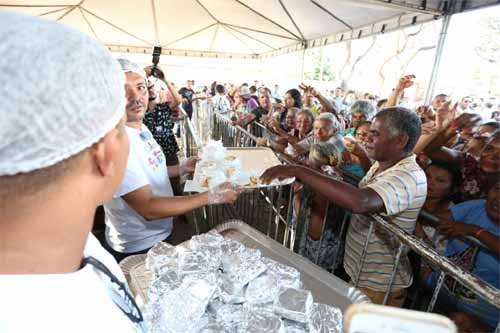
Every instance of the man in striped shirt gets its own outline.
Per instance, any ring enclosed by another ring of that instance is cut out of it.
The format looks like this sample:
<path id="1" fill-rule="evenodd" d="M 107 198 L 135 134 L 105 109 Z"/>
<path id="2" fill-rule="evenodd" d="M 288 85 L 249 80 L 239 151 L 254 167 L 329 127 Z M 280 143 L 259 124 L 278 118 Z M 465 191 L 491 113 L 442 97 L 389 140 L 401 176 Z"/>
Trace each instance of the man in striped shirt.
<path id="1" fill-rule="evenodd" d="M 352 281 L 357 282 L 360 289 L 375 303 L 382 303 L 393 271 L 398 244 L 394 236 L 375 227 L 369 239 L 365 260 L 362 263 L 362 255 L 369 228 L 369 218 L 363 214 L 378 213 L 384 216 L 390 221 L 409 233 L 413 233 L 417 217 L 426 197 L 427 185 L 425 174 L 417 164 L 412 152 L 421 132 L 421 121 L 415 113 L 403 108 L 396 107 L 383 110 L 374 117 L 366 143 L 366 151 L 369 157 L 376 161 L 357 187 L 330 178 L 313 170 L 299 166 L 278 166 L 267 170 L 262 176 L 263 182 L 269 182 L 275 178 L 295 177 L 314 190 L 340 206 L 354 213 L 347 233 L 344 266 Z M 401 306 L 405 300 L 406 288 L 412 283 L 412 273 L 405 253 L 401 258 L 392 288 L 386 305 Z M 358 281 L 354 281 L 357 277 L 361 265 Z"/>

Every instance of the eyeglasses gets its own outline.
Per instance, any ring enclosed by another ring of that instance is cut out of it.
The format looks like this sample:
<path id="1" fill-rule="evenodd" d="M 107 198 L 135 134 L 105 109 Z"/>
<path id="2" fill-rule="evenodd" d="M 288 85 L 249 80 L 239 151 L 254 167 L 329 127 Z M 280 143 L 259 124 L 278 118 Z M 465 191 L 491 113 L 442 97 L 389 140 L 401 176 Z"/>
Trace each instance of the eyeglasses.
<path id="1" fill-rule="evenodd" d="M 134 323 L 139 324 L 143 323 L 143 318 L 142 314 L 133 297 L 129 291 L 127 285 L 119 280 L 104 264 L 97 259 L 91 256 L 82 259 L 81 268 L 88 264 L 92 266 L 97 270 L 107 276 L 111 281 L 113 285 L 117 285 L 119 289 L 114 289 L 114 290 L 120 298 L 119 300 L 112 299 L 115 304 L 127 317 L 130 320 Z"/>

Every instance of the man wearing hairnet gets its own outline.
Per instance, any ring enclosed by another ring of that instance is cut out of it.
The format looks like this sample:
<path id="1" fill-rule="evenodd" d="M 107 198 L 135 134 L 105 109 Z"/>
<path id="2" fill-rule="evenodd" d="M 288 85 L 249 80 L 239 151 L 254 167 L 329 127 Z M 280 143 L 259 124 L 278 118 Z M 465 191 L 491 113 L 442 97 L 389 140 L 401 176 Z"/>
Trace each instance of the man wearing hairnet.
<path id="1" fill-rule="evenodd" d="M 106 240 L 110 251 L 118 261 L 132 254 L 145 253 L 158 242 L 168 240 L 173 228 L 172 217 L 183 214 L 192 210 L 209 204 L 232 203 L 237 199 L 237 188 L 227 182 L 205 192 L 189 196 L 174 196 L 169 177 L 177 177 L 194 170 L 194 160 L 187 160 L 179 166 L 166 166 L 165 157 L 161 148 L 143 122 L 149 99 L 145 71 L 136 64 L 126 59 L 118 59 L 126 78 L 125 87 L 127 101 L 126 106 L 127 121 L 126 130 L 130 143 L 130 150 L 124 179 L 114 194 L 113 199 L 105 204 Z"/>
<path id="2" fill-rule="evenodd" d="M 125 129 L 124 75 L 119 66 L 106 49 L 90 38 L 57 23 L 4 11 L 0 13 L 0 71 L 4 78 L 0 87 L 2 102 L 0 109 L 0 259 L 0 333 L 27 332 L 49 332 L 53 333 L 80 332 L 143 332 L 142 314 L 129 294 L 125 279 L 113 257 L 103 249 L 90 232 L 96 207 L 110 199 L 123 178 L 129 150 L 128 138 Z"/>

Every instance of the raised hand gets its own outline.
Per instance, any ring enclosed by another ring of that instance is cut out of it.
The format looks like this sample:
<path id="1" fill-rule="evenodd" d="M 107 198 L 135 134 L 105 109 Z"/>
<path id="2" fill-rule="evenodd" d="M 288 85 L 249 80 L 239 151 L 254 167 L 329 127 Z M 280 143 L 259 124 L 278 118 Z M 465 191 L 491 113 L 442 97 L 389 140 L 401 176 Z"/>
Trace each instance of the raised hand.
<path id="1" fill-rule="evenodd" d="M 416 76 L 412 74 L 408 75 L 406 75 L 400 78 L 396 86 L 396 90 L 403 90 L 413 86 Z"/>
<path id="2" fill-rule="evenodd" d="M 452 108 L 451 105 L 451 101 L 446 101 L 448 102 L 443 103 L 436 113 L 436 126 L 438 129 L 447 128 L 452 123 L 455 118 L 457 110 L 458 103 L 455 103 Z"/>

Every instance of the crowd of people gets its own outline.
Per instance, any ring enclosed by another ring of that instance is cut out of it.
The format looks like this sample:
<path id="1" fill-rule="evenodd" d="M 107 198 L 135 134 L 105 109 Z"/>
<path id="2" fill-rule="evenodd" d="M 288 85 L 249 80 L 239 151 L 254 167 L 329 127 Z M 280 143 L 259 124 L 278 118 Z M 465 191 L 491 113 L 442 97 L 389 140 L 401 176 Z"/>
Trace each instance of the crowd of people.
<path id="1" fill-rule="evenodd" d="M 292 176 L 299 180 L 294 186 L 294 220 L 298 214 L 304 183 L 313 190 L 305 256 L 331 270 L 334 257 L 343 253 L 343 267 L 349 281 L 360 271 L 358 287 L 375 302 L 382 303 L 394 265 L 395 247 L 393 237 L 376 232 L 370 239 L 364 264 L 359 268 L 360 259 L 369 224 L 366 213 L 381 213 L 405 231 L 417 236 L 458 265 L 496 287 L 500 287 L 499 271 L 500 204 L 499 200 L 500 174 L 500 120 L 490 99 L 482 105 L 474 103 L 468 95 L 454 102 L 445 94 L 437 94 L 429 105 L 420 105 L 411 109 L 405 107 L 404 91 L 413 85 L 414 75 L 401 77 L 387 98 L 377 98 L 373 95 L 348 91 L 345 96 L 342 88 L 323 94 L 313 87 L 302 84 L 287 91 L 282 95 L 264 86 L 257 88 L 244 84 L 239 87 L 216 85 L 218 93 L 214 111 L 255 135 L 260 135 L 256 144 L 270 147 L 294 161 L 294 165 L 282 166 L 268 170 L 263 176 L 264 181 Z M 451 280 L 440 295 L 438 304 L 465 331 L 493 331 L 499 321 L 498 309 Z M 395 306 L 410 306 L 433 290 L 438 273 L 410 254 L 400 265 L 387 304 Z M 339 217 L 330 216 L 326 204 L 327 200 L 353 213 L 345 240 L 338 232 Z M 439 225 L 419 216 L 421 209 L 439 219 Z M 479 246 L 466 238 L 473 238 L 480 242 Z M 415 289 L 426 286 L 415 295 Z"/>
<path id="2" fill-rule="evenodd" d="M 215 83 L 198 92 L 192 79 L 179 90 L 157 66 L 143 68 L 127 59 L 114 59 L 107 49 L 92 39 L 59 24 L 3 11 L 0 15 L 0 37 L 4 48 L 0 71 L 10 76 L 0 89 L 5 102 L 2 111 L 0 158 L 0 287 L 0 332 L 52 332 L 140 332 L 145 330 L 141 312 L 132 297 L 117 262 L 131 255 L 145 253 L 157 243 L 170 240 L 174 218 L 205 205 L 235 203 L 241 188 L 227 182 L 195 195 L 182 195 L 180 178 L 193 172 L 198 159 L 179 157 L 175 124 L 180 117 L 192 117 L 195 103 L 205 100 L 215 112 L 232 124 L 263 135 L 256 142 L 287 156 L 295 163 L 271 168 L 260 177 L 265 184 L 276 178 L 295 177 L 293 217 L 296 222 L 305 188 L 313 190 L 305 256 L 319 259 L 320 266 L 343 270 L 345 279 L 358 286 L 374 303 L 383 303 L 395 264 L 396 237 L 376 228 L 369 239 L 363 266 L 361 258 L 370 223 L 369 214 L 380 214 L 409 234 L 415 234 L 453 262 L 495 287 L 500 288 L 500 122 L 495 100 L 475 101 L 468 95 L 454 104 L 445 93 L 436 95 L 431 104 L 411 109 L 404 107 L 404 91 L 413 85 L 414 75 L 403 76 L 386 99 L 340 88 L 324 93 L 304 83 L 281 94 L 279 85 L 268 87 L 258 83 L 237 85 Z M 458 283 L 448 278 L 439 299 L 462 331 L 493 331 L 499 321 L 499 310 Z M 411 262 L 404 253 L 387 300 L 388 306 L 408 306 L 412 287 L 432 290 L 439 274 L 424 262 Z M 91 233 L 95 208 L 102 205 L 105 212 L 106 231 L 103 246 Z M 352 214 L 346 236 L 338 234 L 339 214 Z M 422 209 L 439 218 L 440 222 L 433 225 L 419 215 Z M 338 213 L 331 217 L 327 201 L 334 203 Z M 341 254 L 343 264 L 333 268 L 332 260 Z"/>

